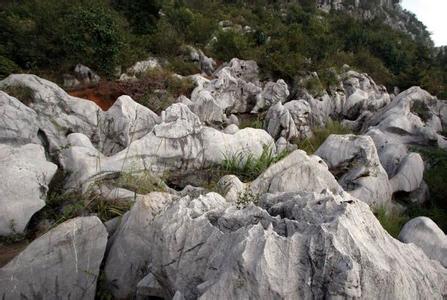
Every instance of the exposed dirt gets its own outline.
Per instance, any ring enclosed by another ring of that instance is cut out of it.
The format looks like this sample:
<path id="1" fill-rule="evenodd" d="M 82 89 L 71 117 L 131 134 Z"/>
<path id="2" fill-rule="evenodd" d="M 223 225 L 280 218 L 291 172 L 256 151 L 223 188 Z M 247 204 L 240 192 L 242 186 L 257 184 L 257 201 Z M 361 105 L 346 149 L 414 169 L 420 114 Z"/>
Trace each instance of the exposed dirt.
<path id="1" fill-rule="evenodd" d="M 0 243 L 0 268 L 7 264 L 10 261 L 17 255 L 26 248 L 26 246 L 30 243 L 26 240 L 25 240 L 10 244 L 4 244 Z"/>
<path id="2" fill-rule="evenodd" d="M 69 95 L 81 98 L 90 100 L 96 103 L 101 109 L 105 111 L 109 109 L 113 105 L 117 98 L 124 94 L 123 88 L 120 84 L 116 82 L 106 81 L 101 81 L 98 85 L 91 87 L 85 87 L 78 89 L 69 91 Z"/>

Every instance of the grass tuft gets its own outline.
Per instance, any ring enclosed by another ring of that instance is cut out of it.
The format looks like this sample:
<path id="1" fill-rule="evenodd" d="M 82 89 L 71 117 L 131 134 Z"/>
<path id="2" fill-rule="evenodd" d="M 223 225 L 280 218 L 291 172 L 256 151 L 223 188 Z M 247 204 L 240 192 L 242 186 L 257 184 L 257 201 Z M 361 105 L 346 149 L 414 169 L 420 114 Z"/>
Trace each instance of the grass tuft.
<path id="1" fill-rule="evenodd" d="M 255 179 L 264 171 L 271 165 L 277 162 L 286 156 L 287 156 L 288 152 L 284 152 L 277 155 L 275 155 L 270 147 L 265 146 L 261 155 L 258 159 L 252 153 L 248 154 L 245 152 L 239 152 L 234 155 L 230 156 L 226 156 L 224 160 L 220 166 L 220 170 L 223 174 L 221 176 L 230 174 L 235 175 L 242 181 L 251 181 Z"/>
<path id="2" fill-rule="evenodd" d="M 334 121 L 329 121 L 324 128 L 317 128 L 313 130 L 313 135 L 311 138 L 307 138 L 301 141 L 297 141 L 296 143 L 299 149 L 304 150 L 306 153 L 311 154 L 318 150 L 318 149 L 331 134 L 350 134 L 354 132 L 351 129 L 343 126 L 340 122 Z"/>
<path id="3" fill-rule="evenodd" d="M 382 206 L 381 206 L 374 209 L 373 211 L 375 215 L 383 227 L 389 234 L 395 238 L 397 238 L 401 230 L 405 223 L 409 221 L 409 216 L 404 213 L 397 212 L 396 210 L 390 210 Z"/>
<path id="4" fill-rule="evenodd" d="M 10 86 L 2 87 L 1 89 L 6 93 L 16 98 L 24 104 L 28 106 L 33 102 L 34 95 L 34 91 L 30 88 L 24 85 L 18 85 L 14 86 Z"/>

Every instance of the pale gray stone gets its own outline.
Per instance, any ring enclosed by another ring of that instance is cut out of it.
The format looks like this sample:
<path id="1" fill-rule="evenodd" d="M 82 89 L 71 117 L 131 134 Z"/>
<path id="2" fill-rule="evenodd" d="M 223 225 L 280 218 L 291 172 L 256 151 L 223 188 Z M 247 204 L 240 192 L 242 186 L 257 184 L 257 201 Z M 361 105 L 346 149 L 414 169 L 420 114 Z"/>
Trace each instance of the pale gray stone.
<path id="1" fill-rule="evenodd" d="M 26 249 L 0 270 L 0 295 L 4 300 L 23 299 L 94 299 L 99 272 L 107 241 L 107 232 L 100 220 L 96 217 L 82 217 L 67 221 L 51 230 L 28 245 Z"/>
<path id="2" fill-rule="evenodd" d="M 398 239 L 405 243 L 411 243 L 421 248 L 428 257 L 438 261 L 447 269 L 447 238 L 445 234 L 430 218 L 424 217 L 418 217 L 411 220 L 405 224 L 400 233 Z"/>
<path id="3" fill-rule="evenodd" d="M 391 201 L 391 197 L 393 191 L 389 181 L 388 176 L 381 164 L 373 141 L 369 136 L 341 135 L 330 135 L 322 145 L 318 149 L 315 154 L 319 156 L 325 161 L 328 166 L 330 171 L 337 177 L 341 186 L 353 196 L 371 205 L 383 205 Z"/>
<path id="4" fill-rule="evenodd" d="M 44 148 L 40 145 L 34 144 L 29 144 L 21 146 L 12 146 L 4 144 L 0 144 L 0 189 L 1 193 L 0 202 L 0 236 L 23 233 L 26 226 L 34 213 L 38 211 L 45 206 L 45 201 L 48 189 L 48 185 L 53 177 L 57 170 L 57 166 L 46 160 Z"/>

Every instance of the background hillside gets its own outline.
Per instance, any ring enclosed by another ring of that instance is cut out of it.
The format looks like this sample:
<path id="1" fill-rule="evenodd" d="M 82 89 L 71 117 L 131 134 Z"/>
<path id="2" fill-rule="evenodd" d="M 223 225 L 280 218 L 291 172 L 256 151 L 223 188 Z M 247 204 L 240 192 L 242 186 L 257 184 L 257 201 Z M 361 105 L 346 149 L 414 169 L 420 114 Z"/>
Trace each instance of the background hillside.
<path id="1" fill-rule="evenodd" d="M 183 75 L 196 73 L 196 66 L 181 59 L 187 44 L 202 48 L 205 53 L 222 61 L 226 61 L 234 57 L 256 60 L 260 66 L 263 76 L 270 79 L 283 78 L 293 85 L 301 75 L 317 71 L 325 87 L 329 87 L 334 81 L 330 68 L 339 68 L 345 64 L 367 73 L 390 89 L 397 85 L 401 90 L 417 84 L 440 98 L 447 98 L 447 54 L 434 48 L 426 29 L 411 13 L 403 11 L 395 0 L 366 1 L 332 0 L 270 1 L 264 0 L 242 1 L 195 1 L 94 0 L 89 1 L 25 0 L 2 3 L 0 17 L 0 76 L 4 77 L 13 72 L 32 72 L 54 80 L 57 75 L 70 70 L 76 63 L 83 63 L 95 69 L 99 74 L 113 78 L 117 67 L 125 68 L 140 59 L 146 59 L 148 55 L 167 58 L 173 71 Z"/>

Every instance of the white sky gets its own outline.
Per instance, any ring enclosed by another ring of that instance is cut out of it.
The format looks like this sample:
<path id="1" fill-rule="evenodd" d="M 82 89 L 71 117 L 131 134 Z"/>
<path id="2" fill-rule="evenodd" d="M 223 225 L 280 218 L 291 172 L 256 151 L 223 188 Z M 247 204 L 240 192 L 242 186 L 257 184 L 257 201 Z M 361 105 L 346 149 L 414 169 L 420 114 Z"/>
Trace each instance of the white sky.
<path id="1" fill-rule="evenodd" d="M 423 22 L 427 27 L 429 32 L 432 33 L 432 38 L 436 46 L 447 45 L 447 0 L 402 0 L 401 6 L 406 9 L 416 14 L 419 20 Z"/>

